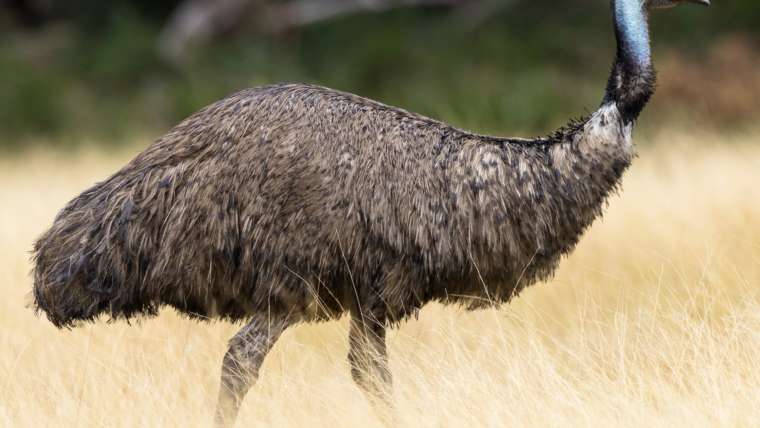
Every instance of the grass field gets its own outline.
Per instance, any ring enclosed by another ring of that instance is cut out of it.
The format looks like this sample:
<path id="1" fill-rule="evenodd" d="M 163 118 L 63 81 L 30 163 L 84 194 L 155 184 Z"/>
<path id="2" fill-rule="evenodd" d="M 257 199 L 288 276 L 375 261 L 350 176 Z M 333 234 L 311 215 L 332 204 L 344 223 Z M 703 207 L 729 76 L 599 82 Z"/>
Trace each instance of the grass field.
<path id="1" fill-rule="evenodd" d="M 760 133 L 725 141 L 719 136 L 679 133 L 661 135 L 645 148 L 625 179 L 623 193 L 613 198 L 604 220 L 597 222 L 551 282 L 530 288 L 511 304 L 500 309 L 471 313 L 433 305 L 389 335 L 389 347 L 399 422 L 407 427 L 552 426 L 755 426 L 760 419 Z M 134 323 L 95 324 L 70 331 L 58 331 L 28 308 L 30 286 L 28 253 L 35 237 L 49 225 L 58 209 L 82 189 L 111 172 L 140 148 L 114 153 L 83 149 L 67 155 L 33 150 L 0 161 L 0 426 L 206 426 L 211 423 L 221 358 L 235 326 L 222 323 L 198 324 L 166 310 L 157 318 Z M 347 362 L 347 321 L 316 325 L 304 325 L 288 330 L 264 363 L 261 379 L 244 403 L 238 426 L 331 427 L 381 426 L 350 378 Z"/>

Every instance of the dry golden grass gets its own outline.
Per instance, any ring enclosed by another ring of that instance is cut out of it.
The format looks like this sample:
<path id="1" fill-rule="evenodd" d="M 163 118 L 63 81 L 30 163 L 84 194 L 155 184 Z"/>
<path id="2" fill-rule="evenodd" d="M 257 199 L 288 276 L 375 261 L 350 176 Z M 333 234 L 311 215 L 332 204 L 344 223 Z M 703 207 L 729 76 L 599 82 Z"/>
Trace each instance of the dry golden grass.
<path id="1" fill-rule="evenodd" d="M 389 342 L 398 418 L 403 426 L 470 426 L 754 426 L 760 419 L 760 149 L 758 134 L 726 142 L 715 136 L 660 135 L 655 146 L 644 150 L 625 180 L 624 193 L 613 199 L 604 220 L 597 223 L 551 283 L 534 286 L 503 309 L 471 313 L 433 305 L 389 335 Z M 221 357 L 235 326 L 220 323 L 198 324 L 164 310 L 160 317 L 132 325 L 99 323 L 71 331 L 58 331 L 27 308 L 30 286 L 28 254 L 33 239 L 50 223 L 57 210 L 81 189 L 111 172 L 131 154 L 84 151 L 69 155 L 34 152 L 0 161 L 0 351 L 0 426 L 206 426 L 211 423 Z M 347 352 L 346 321 L 302 326 L 287 331 L 265 363 L 259 383 L 247 397 L 238 426 L 329 427 L 379 426 L 364 398 L 351 381 L 345 357 Z"/>

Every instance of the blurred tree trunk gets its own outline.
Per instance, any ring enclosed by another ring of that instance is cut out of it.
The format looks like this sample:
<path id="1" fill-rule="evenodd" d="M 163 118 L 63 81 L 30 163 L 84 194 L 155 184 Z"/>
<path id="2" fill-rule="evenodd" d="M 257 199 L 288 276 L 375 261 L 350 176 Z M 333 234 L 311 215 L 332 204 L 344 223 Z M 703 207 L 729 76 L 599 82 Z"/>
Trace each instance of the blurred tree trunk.
<path id="1" fill-rule="evenodd" d="M 180 62 L 185 57 L 190 46 L 205 43 L 217 35 L 236 30 L 246 25 L 253 25 L 258 31 L 273 33 L 280 32 L 339 16 L 363 12 L 380 12 L 396 8 L 426 6 L 457 7 L 464 5 L 483 2 L 483 0 L 291 0 L 285 1 L 263 0 L 184 0 L 172 15 L 162 32 L 159 42 L 159 50 L 163 57 L 173 62 Z"/>
<path id="2" fill-rule="evenodd" d="M 164 58 L 173 62 L 178 62 L 184 57 L 189 46 L 193 44 L 202 44 L 217 35 L 234 29 L 242 23 L 244 18 L 254 13 L 261 0 L 185 0 L 177 8 L 162 31 L 159 40 L 159 52 Z"/>
<path id="3" fill-rule="evenodd" d="M 426 6 L 459 6 L 465 3 L 473 2 L 477 0 L 292 0 L 288 2 L 272 3 L 268 9 L 267 30 L 276 32 L 285 30 L 289 28 L 301 26 L 343 15 L 362 12 L 380 12 L 396 8 Z"/>

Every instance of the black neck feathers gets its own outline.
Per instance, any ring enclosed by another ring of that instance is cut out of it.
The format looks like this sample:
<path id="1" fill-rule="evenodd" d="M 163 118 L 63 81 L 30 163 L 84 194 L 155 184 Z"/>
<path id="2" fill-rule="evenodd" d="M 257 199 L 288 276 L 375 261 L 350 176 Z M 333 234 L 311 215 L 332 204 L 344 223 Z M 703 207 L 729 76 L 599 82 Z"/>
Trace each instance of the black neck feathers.
<path id="1" fill-rule="evenodd" d="M 617 52 L 611 75 L 606 90 L 604 102 L 608 103 L 612 102 L 616 103 L 624 121 L 628 123 L 635 121 L 653 94 L 656 75 L 651 63 L 651 55 L 648 22 L 648 14 L 645 6 L 641 0 L 612 0 L 613 16 L 617 41 Z"/>

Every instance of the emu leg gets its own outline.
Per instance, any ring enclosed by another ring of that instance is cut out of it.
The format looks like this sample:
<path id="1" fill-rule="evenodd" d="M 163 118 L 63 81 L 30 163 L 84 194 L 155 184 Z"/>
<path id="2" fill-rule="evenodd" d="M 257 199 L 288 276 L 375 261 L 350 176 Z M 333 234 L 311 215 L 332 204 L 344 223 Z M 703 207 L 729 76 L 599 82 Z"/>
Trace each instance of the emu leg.
<path id="1" fill-rule="evenodd" d="M 220 390 L 216 412 L 216 426 L 221 427 L 229 427 L 234 424 L 240 405 L 247 392 L 254 383 L 258 377 L 258 373 L 266 355 L 289 323 L 282 320 L 265 320 L 254 319 L 244 327 L 230 340 L 228 349 L 223 359 Z"/>
<path id="2" fill-rule="evenodd" d="M 349 335 L 350 348 L 348 357 L 351 368 L 351 373 L 354 380 L 365 393 L 381 420 L 387 424 L 392 424 L 392 404 L 390 398 L 392 383 L 391 373 L 388 368 L 388 363 L 385 338 L 386 329 L 385 320 L 381 318 L 352 313 Z"/>

